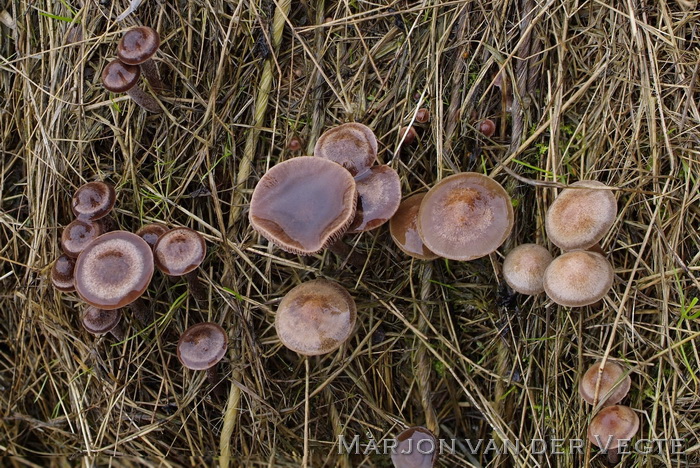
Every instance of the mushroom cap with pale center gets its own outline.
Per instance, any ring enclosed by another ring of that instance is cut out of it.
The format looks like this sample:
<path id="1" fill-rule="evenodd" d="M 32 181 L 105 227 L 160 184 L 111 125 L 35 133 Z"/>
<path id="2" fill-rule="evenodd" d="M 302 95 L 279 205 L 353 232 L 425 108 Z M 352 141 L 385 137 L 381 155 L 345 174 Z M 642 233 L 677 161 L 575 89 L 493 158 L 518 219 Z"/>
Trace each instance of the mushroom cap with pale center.
<path id="1" fill-rule="evenodd" d="M 417 219 L 418 230 L 426 247 L 440 257 L 463 261 L 472 260 L 492 253 L 503 243 L 510 233 L 513 225 L 513 211 L 510 197 L 500 184 L 491 178 L 478 173 L 464 172 L 447 177 L 431 188 L 422 200 Z"/>
<path id="2" fill-rule="evenodd" d="M 531 295 L 535 295 L 544 291 L 543 279 L 545 271 L 553 259 L 548 250 L 542 246 L 535 244 L 522 244 L 511 250 L 505 258 L 503 265 L 503 276 L 507 284 L 514 290 L 522 294 Z"/>
<path id="3" fill-rule="evenodd" d="M 435 464 L 437 460 L 440 447 L 437 438 L 426 428 L 419 426 L 414 426 L 406 429 L 397 436 L 398 445 L 393 450 L 391 454 L 391 459 L 395 468 L 432 468 Z"/>
<path id="4" fill-rule="evenodd" d="M 75 259 L 70 257 L 63 253 L 55 262 L 51 271 L 51 279 L 52 283 L 57 290 L 64 292 L 71 292 L 75 291 L 74 282 L 74 275 Z"/>
<path id="5" fill-rule="evenodd" d="M 142 26 L 132 28 L 126 32 L 118 44 L 117 53 L 120 61 L 126 64 L 133 65 L 139 65 L 152 57 L 158 50 L 160 43 L 160 38 L 158 33 L 153 28 Z"/>
<path id="6" fill-rule="evenodd" d="M 182 276 L 196 269 L 202 262 L 206 255 L 206 244 L 204 239 L 201 234 L 190 228 L 181 227 L 170 230 L 159 237 L 153 249 L 156 267 L 164 273 L 171 276 Z"/>
<path id="7" fill-rule="evenodd" d="M 370 168 L 376 159 L 378 148 L 376 136 L 370 128 L 360 123 L 351 122 L 329 129 L 320 136 L 314 148 L 314 156 L 324 158 L 342 165 L 351 173 L 353 177 L 364 172 Z"/>
<path id="8" fill-rule="evenodd" d="M 253 228 L 271 242 L 288 252 L 307 255 L 315 253 L 325 248 L 344 234 L 354 219 L 357 199 L 356 183 L 351 174 L 338 164 L 322 158 L 301 156 L 280 163 L 270 169 L 260 180 L 254 190 L 250 204 L 249 220 Z"/>
<path id="9" fill-rule="evenodd" d="M 580 307 L 596 303 L 605 296 L 613 285 L 614 272 L 612 267 L 605 257 L 595 252 L 580 250 L 564 253 L 552 261 L 545 271 L 544 280 L 544 288 L 549 298 L 558 304 L 570 307 Z"/>
<path id="10" fill-rule="evenodd" d="M 281 301 L 276 314 L 275 327 L 280 340 L 286 347 L 300 354 L 308 356 L 325 354 L 335 350 L 345 342 L 353 331 L 356 319 L 356 307 L 355 302 L 346 289 L 336 283 L 321 278 L 303 283 L 290 290 Z"/>
<path id="11" fill-rule="evenodd" d="M 119 323 L 122 317 L 122 312 L 118 309 L 107 310 L 98 308 L 93 306 L 88 306 L 83 314 L 82 321 L 84 328 L 89 332 L 93 334 L 104 334 L 109 332 L 115 328 Z"/>
<path id="12" fill-rule="evenodd" d="M 110 184 L 99 181 L 95 181 L 82 185 L 74 194 L 72 200 L 72 210 L 75 216 L 82 220 L 89 220 L 93 221 L 105 217 L 113 208 L 116 198 L 116 193 L 114 187 Z"/>
<path id="13" fill-rule="evenodd" d="M 103 234 L 103 227 L 99 221 L 84 221 L 77 218 L 64 228 L 61 238 L 61 247 L 65 254 L 76 259 L 82 251 L 92 242 L 98 237 Z"/>
<path id="14" fill-rule="evenodd" d="M 104 88 L 111 92 L 119 93 L 126 92 L 135 86 L 138 82 L 140 75 L 140 70 L 139 66 L 125 64 L 116 59 L 107 64 L 103 70 L 101 77 Z"/>
<path id="15" fill-rule="evenodd" d="M 619 440 L 631 440 L 637 432 L 639 428 L 640 423 L 638 415 L 629 407 L 620 405 L 609 406 L 604 408 L 593 417 L 588 428 L 588 438 L 590 442 L 600 448 L 615 449 L 619 447 Z"/>
<path id="16" fill-rule="evenodd" d="M 610 361 L 606 361 L 602 374 L 600 374 L 600 383 L 598 395 L 598 402 L 605 406 L 615 405 L 624 399 L 629 392 L 631 385 L 631 379 L 629 375 L 625 375 L 624 369 L 617 363 Z M 592 365 L 580 380 L 579 388 L 579 392 L 582 398 L 593 406 L 596 387 L 599 375 L 599 371 L 601 362 L 599 361 Z"/>
<path id="17" fill-rule="evenodd" d="M 347 232 L 353 233 L 367 231 L 377 228 L 389 220 L 396 212 L 401 201 L 401 184 L 397 172 L 388 165 L 372 166 L 368 171 L 355 177 L 358 196 L 355 218 Z"/>
<path id="18" fill-rule="evenodd" d="M 228 338 L 223 328 L 219 324 L 208 322 L 193 325 L 182 333 L 177 346 L 177 356 L 181 363 L 187 368 L 193 370 L 205 370 L 211 368 L 221 360 L 226 353 L 228 342 Z"/>
<path id="19" fill-rule="evenodd" d="M 145 242 L 153 248 L 161 236 L 169 231 L 169 228 L 163 224 L 159 223 L 153 223 L 142 226 L 136 233 L 139 237 L 143 238 Z"/>
<path id="20" fill-rule="evenodd" d="M 410 256 L 423 260 L 432 260 L 438 257 L 425 246 L 418 232 L 417 225 L 417 216 L 420 205 L 426 193 L 419 193 L 411 196 L 402 201 L 397 211 L 390 221 L 389 225 L 391 237 L 397 246 L 405 253 Z"/>

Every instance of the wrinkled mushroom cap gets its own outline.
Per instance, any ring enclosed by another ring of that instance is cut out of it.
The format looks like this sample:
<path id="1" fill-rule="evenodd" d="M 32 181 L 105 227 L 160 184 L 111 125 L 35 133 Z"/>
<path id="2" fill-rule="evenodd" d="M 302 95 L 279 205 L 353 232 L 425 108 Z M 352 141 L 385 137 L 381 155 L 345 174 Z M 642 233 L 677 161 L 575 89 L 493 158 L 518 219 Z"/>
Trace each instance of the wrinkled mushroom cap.
<path id="1" fill-rule="evenodd" d="M 51 279 L 52 283 L 57 290 L 64 292 L 71 292 L 75 291 L 74 282 L 74 274 L 75 260 L 65 254 L 58 257 L 51 269 Z"/>
<path id="2" fill-rule="evenodd" d="M 342 236 L 354 219 L 357 195 L 356 184 L 349 172 L 336 163 L 320 158 L 304 156 L 291 159 L 278 164 L 269 170 L 260 180 L 255 188 L 251 199 L 249 217 L 252 227 L 267 239 L 286 251 L 299 254 L 310 254 L 320 251 Z"/>
<path id="3" fill-rule="evenodd" d="M 140 75 L 140 68 L 135 65 L 127 65 L 115 59 L 106 65 L 102 73 L 102 81 L 104 88 L 111 92 L 119 93 L 126 92 L 135 86 L 138 82 Z"/>
<path id="4" fill-rule="evenodd" d="M 144 240 L 153 249 L 158 240 L 161 236 L 169 231 L 169 228 L 163 224 L 159 223 L 152 223 L 143 226 L 135 233 Z"/>
<path id="5" fill-rule="evenodd" d="M 88 306 L 85 311 L 82 318 L 82 322 L 85 329 L 92 334 L 104 334 L 109 332 L 115 328 L 119 323 L 122 317 L 122 312 L 118 309 L 108 310 L 102 309 L 92 306 Z"/>
<path id="6" fill-rule="evenodd" d="M 595 252 L 581 250 L 566 253 L 554 259 L 545 271 L 544 280 L 544 288 L 549 298 L 558 304 L 570 307 L 580 307 L 596 303 L 605 296 L 613 285 L 614 272 L 612 267 L 605 257 Z"/>
<path id="7" fill-rule="evenodd" d="M 314 156 L 324 158 L 335 162 L 343 166 L 354 176 L 362 173 L 369 169 L 376 159 L 378 148 L 376 136 L 369 127 L 359 123 L 351 122 L 329 129 L 320 136 L 315 146 Z"/>
<path id="8" fill-rule="evenodd" d="M 624 399 L 629 392 L 631 385 L 631 379 L 629 375 L 625 375 L 625 370 L 618 364 L 607 360 L 600 376 L 600 383 L 598 397 L 598 402 L 605 406 L 615 405 Z M 582 398 L 588 403 L 593 406 L 596 387 L 599 375 L 599 370 L 601 362 L 597 362 L 589 368 L 580 381 L 579 388 L 579 392 Z"/>
<path id="9" fill-rule="evenodd" d="M 420 193 L 411 196 L 402 201 L 397 211 L 390 221 L 389 226 L 391 236 L 397 246 L 404 252 L 410 256 L 423 260 L 432 260 L 438 257 L 425 246 L 419 235 L 417 227 L 417 216 L 420 205 L 426 193 Z"/>
<path id="10" fill-rule="evenodd" d="M 346 289 L 334 282 L 322 279 L 318 279 L 303 283 L 290 290 L 281 301 L 276 314 L 275 327 L 280 340 L 286 347 L 300 354 L 309 356 L 325 354 L 336 350 L 348 339 L 354 328 L 356 317 L 356 307 L 355 302 Z"/>
<path id="11" fill-rule="evenodd" d="M 600 241 L 610 229 L 617 215 L 617 201 L 610 190 L 600 190 L 608 187 L 600 182 L 589 180 L 582 180 L 571 185 L 571 187 L 590 187 L 594 189 L 568 188 L 562 191 L 546 212 L 545 227 L 548 237 L 552 242 L 563 250 L 586 249 Z"/>
<path id="12" fill-rule="evenodd" d="M 588 438 L 590 442 L 598 447 L 612 449 L 618 448 L 620 439 L 628 440 L 633 438 L 639 428 L 640 423 L 639 418 L 635 412 L 627 406 L 616 405 L 603 408 L 591 421 L 588 430 Z"/>
<path id="13" fill-rule="evenodd" d="M 505 258 L 503 265 L 503 276 L 507 284 L 514 290 L 522 294 L 531 295 L 535 295 L 544 291 L 543 280 L 545 271 L 553 259 L 548 250 L 542 246 L 535 244 L 523 244 L 514 248 Z"/>
<path id="14" fill-rule="evenodd" d="M 470 172 L 464 172 L 447 177 L 431 188 L 422 200 L 417 219 L 418 230 L 426 247 L 437 255 L 445 258 L 464 261 L 471 260 L 490 254 L 498 248 L 510 234 L 513 224 L 513 211 L 510 198 L 501 185 L 493 179 L 481 174 Z"/>
<path id="15" fill-rule="evenodd" d="M 126 32 L 118 44 L 117 53 L 120 61 L 126 64 L 133 65 L 139 65 L 152 57 L 158 49 L 160 44 L 159 34 L 153 28 L 141 26 L 133 28 Z"/>
<path id="16" fill-rule="evenodd" d="M 396 171 L 387 165 L 372 166 L 369 170 L 355 178 L 358 195 L 355 218 L 347 232 L 353 233 L 367 231 L 377 228 L 389 220 L 396 212 L 401 201 L 401 185 L 399 177 Z"/>
<path id="17" fill-rule="evenodd" d="M 177 347 L 177 356 L 181 363 L 187 368 L 193 370 L 205 370 L 211 368 L 221 360 L 226 353 L 228 342 L 228 338 L 223 328 L 216 323 L 207 322 L 194 325 L 184 331 L 179 340 Z"/>
<path id="18" fill-rule="evenodd" d="M 116 198 L 116 193 L 114 187 L 110 184 L 99 181 L 83 184 L 74 194 L 72 200 L 72 210 L 75 216 L 82 220 L 98 220 L 108 215 L 113 208 Z"/>
<path id="19" fill-rule="evenodd" d="M 99 221 L 93 222 L 76 219 L 64 228 L 61 238 L 61 247 L 65 254 L 76 259 L 82 251 L 92 242 L 98 237 L 103 234 L 103 227 Z"/>
<path id="20" fill-rule="evenodd" d="M 397 436 L 398 446 L 392 450 L 391 457 L 392 462 L 395 468 L 432 468 L 435 464 L 437 460 L 440 448 L 439 443 L 435 436 L 426 428 L 419 426 L 407 428 Z"/>
<path id="21" fill-rule="evenodd" d="M 180 227 L 171 230 L 160 236 L 153 249 L 156 267 L 164 273 L 171 276 L 182 276 L 196 269 L 202 262 L 206 255 L 206 244 L 204 239 L 201 234 L 191 228 Z"/>
<path id="22" fill-rule="evenodd" d="M 151 280 L 154 269 L 153 255 L 151 249 L 145 241 L 135 234 L 123 231 L 112 231 L 101 236 L 91 243 L 82 251 L 77 260 L 74 273 L 76 290 L 82 299 L 89 304 L 99 308 L 109 310 L 124 307 L 139 298 L 146 290 Z"/>

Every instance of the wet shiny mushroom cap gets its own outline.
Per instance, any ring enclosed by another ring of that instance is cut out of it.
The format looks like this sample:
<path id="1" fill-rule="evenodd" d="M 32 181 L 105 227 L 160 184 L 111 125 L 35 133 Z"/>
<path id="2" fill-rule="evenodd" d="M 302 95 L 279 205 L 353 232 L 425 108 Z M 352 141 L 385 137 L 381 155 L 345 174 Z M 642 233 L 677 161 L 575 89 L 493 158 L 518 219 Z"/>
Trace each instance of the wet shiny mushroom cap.
<path id="1" fill-rule="evenodd" d="M 401 201 L 401 186 L 399 177 L 396 171 L 387 165 L 374 166 L 355 178 L 358 195 L 356 214 L 353 222 L 347 232 L 353 233 L 372 230 L 387 222 L 396 212 Z"/>
<path id="2" fill-rule="evenodd" d="M 77 258 L 82 251 L 92 242 L 98 237 L 104 233 L 102 224 L 98 221 L 84 221 L 77 218 L 64 228 L 61 238 L 61 247 L 64 253 L 70 257 Z"/>
<path id="3" fill-rule="evenodd" d="M 354 300 L 344 288 L 336 283 L 322 279 L 302 283 L 291 290 L 283 298 L 276 313 L 275 324 L 276 330 L 281 342 L 288 348 L 300 354 L 309 356 L 325 354 L 334 351 L 348 339 L 353 330 L 356 319 L 356 308 Z"/>
<path id="4" fill-rule="evenodd" d="M 77 260 L 74 273 L 76 290 L 82 299 L 89 304 L 99 308 L 109 310 L 124 307 L 137 299 L 145 292 L 152 277 L 154 269 L 153 255 L 151 249 L 145 241 L 135 234 L 124 231 L 112 231 L 101 236 L 87 246 L 79 256 Z"/>
<path id="5" fill-rule="evenodd" d="M 397 211 L 390 221 L 389 226 L 391 236 L 397 246 L 404 252 L 410 256 L 423 260 L 432 260 L 438 257 L 425 246 L 419 235 L 417 227 L 417 216 L 420 205 L 426 193 L 420 193 L 411 196 L 402 201 Z"/>
<path id="6" fill-rule="evenodd" d="M 311 254 L 322 250 L 343 235 L 354 219 L 357 195 L 356 184 L 350 173 L 338 164 L 321 158 L 303 156 L 284 161 L 271 168 L 260 180 L 254 190 L 250 204 L 249 219 L 253 228 L 271 242 L 286 251 L 299 254 Z"/>
<path id="7" fill-rule="evenodd" d="M 591 443 L 601 448 L 605 447 L 609 449 L 614 449 L 619 447 L 619 440 L 623 439 L 627 440 L 632 439 L 637 432 L 640 424 L 639 418 L 635 412 L 627 406 L 616 405 L 603 408 L 591 421 L 588 430 L 588 438 Z"/>
<path id="8" fill-rule="evenodd" d="M 589 187 L 593 189 L 577 188 L 568 188 L 562 191 L 546 212 L 545 227 L 548 237 L 552 242 L 563 250 L 586 249 L 599 242 L 611 228 L 617 215 L 617 201 L 610 190 L 604 190 L 607 186 L 600 182 L 589 180 L 583 180 L 570 185 L 573 187 Z"/>
<path id="9" fill-rule="evenodd" d="M 510 197 L 500 184 L 491 178 L 478 173 L 466 172 L 447 177 L 431 188 L 422 200 L 417 219 L 418 230 L 426 247 L 437 255 L 446 258 L 463 261 L 472 260 L 489 254 L 494 251 L 503 243 L 510 233 L 513 225 L 513 211 Z"/>
<path id="10" fill-rule="evenodd" d="M 120 61 L 126 64 L 133 65 L 137 65 L 142 63 L 151 58 L 159 48 L 160 42 L 159 34 L 153 28 L 141 26 L 133 28 L 126 32 L 118 44 L 117 53 Z"/>
<path id="11" fill-rule="evenodd" d="M 545 271 L 544 280 L 544 288 L 549 298 L 558 304 L 570 307 L 580 307 L 596 303 L 606 295 L 613 285 L 614 272 L 612 267 L 605 257 L 595 252 L 581 250 L 566 253 L 554 259 Z"/>
<path id="12" fill-rule="evenodd" d="M 496 126 L 494 122 L 493 121 L 489 119 L 484 119 L 486 120 L 481 121 L 478 128 L 480 132 L 484 135 L 489 138 L 494 135 L 496 130 Z"/>
<path id="13" fill-rule="evenodd" d="M 135 65 L 127 65 L 115 59 L 106 65 L 101 75 L 104 88 L 111 92 L 119 93 L 126 92 L 135 86 L 138 82 L 140 75 L 140 68 Z"/>
<path id="14" fill-rule="evenodd" d="M 196 269 L 202 262 L 206 255 L 206 244 L 204 238 L 195 230 L 183 227 L 179 227 L 171 230 L 161 236 L 158 240 L 154 248 L 154 253 L 155 263 L 158 269 L 164 273 L 171 276 L 182 276 Z"/>
<path id="15" fill-rule="evenodd" d="M 98 308 L 93 306 L 88 306 L 85 311 L 82 318 L 82 322 L 85 329 L 92 334 L 104 334 L 109 332 L 118 325 L 122 317 L 122 313 L 120 309 L 107 310 Z"/>
<path id="16" fill-rule="evenodd" d="M 391 459 L 395 468 L 432 468 L 435 464 L 437 460 L 440 447 L 437 439 L 427 428 L 416 426 L 405 430 L 397 436 L 398 446 L 391 452 Z"/>
<path id="17" fill-rule="evenodd" d="M 503 265 L 503 276 L 507 284 L 514 290 L 522 294 L 531 295 L 535 295 L 544 291 L 543 279 L 545 271 L 553 259 L 548 250 L 542 246 L 535 244 L 523 244 L 514 248 L 505 258 Z"/>
<path id="18" fill-rule="evenodd" d="M 193 325 L 183 332 L 179 340 L 177 347 L 177 354 L 178 358 L 184 367 L 193 370 L 205 370 L 211 368 L 221 360 L 226 353 L 228 342 L 228 338 L 223 328 L 216 323 L 206 322 Z"/>
<path id="19" fill-rule="evenodd" d="M 57 290 L 64 292 L 71 292 L 75 291 L 74 282 L 74 274 L 75 260 L 63 253 L 55 262 L 51 270 L 51 279 L 52 283 Z"/>
<path id="20" fill-rule="evenodd" d="M 354 176 L 362 173 L 369 169 L 376 159 L 378 148 L 376 136 L 369 127 L 359 123 L 351 122 L 329 129 L 320 136 L 315 146 L 314 156 L 324 158 L 335 162 L 343 166 Z"/>
<path id="21" fill-rule="evenodd" d="M 598 402 L 606 406 L 614 405 L 622 401 L 629 392 L 631 385 L 631 379 L 629 375 L 625 375 L 624 369 L 618 364 L 614 362 L 607 361 L 600 376 L 600 383 L 598 397 Z M 597 383 L 599 376 L 599 370 L 601 362 L 596 362 L 587 371 L 581 379 L 579 386 L 579 392 L 582 398 L 587 402 L 592 405 L 594 404 L 594 397 Z"/>
<path id="22" fill-rule="evenodd" d="M 152 223 L 143 226 L 135 233 L 144 240 L 148 244 L 153 248 L 161 236 L 169 231 L 169 228 L 163 224 L 159 223 Z"/>
<path id="23" fill-rule="evenodd" d="M 85 184 L 78 188 L 73 196 L 72 203 L 72 210 L 75 216 L 82 220 L 98 220 L 108 215 L 113 208 L 116 198 L 116 193 L 114 187 L 110 184 L 104 182 L 98 181 Z"/>

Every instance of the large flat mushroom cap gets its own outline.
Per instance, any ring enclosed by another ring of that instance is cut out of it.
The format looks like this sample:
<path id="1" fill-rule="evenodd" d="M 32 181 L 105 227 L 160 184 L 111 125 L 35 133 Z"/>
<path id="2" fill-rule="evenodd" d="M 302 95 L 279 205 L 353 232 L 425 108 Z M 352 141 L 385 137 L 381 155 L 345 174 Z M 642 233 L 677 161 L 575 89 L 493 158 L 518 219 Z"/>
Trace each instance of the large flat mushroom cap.
<path id="1" fill-rule="evenodd" d="M 249 219 L 253 228 L 271 242 L 286 251 L 299 254 L 311 254 L 322 250 L 343 235 L 354 219 L 357 196 L 356 184 L 350 173 L 338 164 L 321 158 L 304 156 L 291 159 L 278 164 L 269 170 L 260 180 L 254 190 L 250 204 Z"/>
<path id="2" fill-rule="evenodd" d="M 629 375 L 625 375 L 624 369 L 618 364 L 611 361 L 607 361 L 600 376 L 600 381 L 598 397 L 598 402 L 605 406 L 615 405 L 624 399 L 629 392 L 631 385 L 631 379 Z M 582 398 L 589 404 L 594 404 L 594 399 L 597 382 L 599 376 L 600 362 L 597 362 L 589 368 L 580 381 L 579 388 L 579 392 Z"/>
<path id="3" fill-rule="evenodd" d="M 391 459 L 395 468 L 431 468 L 435 466 L 440 448 L 437 438 L 426 428 L 419 426 L 414 426 L 406 429 L 397 436 L 398 446 L 391 452 Z"/>
<path id="4" fill-rule="evenodd" d="M 614 277 L 614 272 L 612 267 L 605 257 L 595 252 L 579 250 L 566 253 L 554 259 L 546 269 L 543 282 L 545 291 L 549 298 L 558 304 L 570 307 L 580 307 L 596 303 L 606 295 L 612 286 Z"/>
<path id="5" fill-rule="evenodd" d="M 402 251 L 410 256 L 423 260 L 431 260 L 439 258 L 425 246 L 417 230 L 417 216 L 420 205 L 426 193 L 419 193 L 411 196 L 402 201 L 397 211 L 391 219 L 389 225 L 391 237 L 395 243 Z"/>
<path id="6" fill-rule="evenodd" d="M 588 438 L 591 443 L 601 448 L 614 449 L 618 448 L 620 439 L 627 440 L 632 439 L 639 429 L 640 422 L 638 416 L 630 407 L 619 405 L 604 407 L 591 421 L 588 430 Z"/>
<path id="7" fill-rule="evenodd" d="M 181 227 L 170 230 L 159 237 L 153 248 L 155 263 L 159 270 L 167 275 L 174 276 L 182 276 L 196 269 L 202 262 L 206 255 L 206 244 L 204 238 L 196 231 L 189 228 Z"/>
<path id="8" fill-rule="evenodd" d="M 426 247 L 440 257 L 463 261 L 472 260 L 492 253 L 503 243 L 510 233 L 513 226 L 513 211 L 510 197 L 502 186 L 491 178 L 478 173 L 464 172 L 447 177 L 431 188 L 422 200 L 417 219 L 418 230 Z"/>
<path id="9" fill-rule="evenodd" d="M 177 355 L 182 365 L 192 370 L 205 370 L 211 368 L 221 360 L 226 353 L 228 342 L 228 338 L 223 328 L 219 324 L 208 322 L 193 325 L 184 331 L 179 340 L 177 347 Z"/>
<path id="10" fill-rule="evenodd" d="M 89 220 L 93 221 L 105 217 L 112 209 L 115 203 L 116 197 L 116 193 L 114 187 L 110 184 L 99 181 L 95 181 L 82 185 L 74 194 L 72 200 L 72 210 L 75 216 L 82 220 Z"/>
<path id="11" fill-rule="evenodd" d="M 342 165 L 354 176 L 362 173 L 369 169 L 376 159 L 378 148 L 376 136 L 370 128 L 360 123 L 351 122 L 329 129 L 320 136 L 314 148 L 314 156 L 324 158 Z"/>
<path id="12" fill-rule="evenodd" d="M 355 177 L 358 196 L 355 218 L 347 232 L 353 233 L 367 231 L 377 228 L 389 220 L 396 212 L 401 201 L 401 184 L 397 172 L 388 165 L 380 165 L 372 167 L 363 174 Z"/>
<path id="13" fill-rule="evenodd" d="M 126 32 L 118 44 L 117 53 L 120 61 L 126 64 L 133 65 L 139 65 L 152 57 L 158 50 L 160 43 L 160 38 L 158 32 L 149 27 L 142 26 L 132 28 Z"/>

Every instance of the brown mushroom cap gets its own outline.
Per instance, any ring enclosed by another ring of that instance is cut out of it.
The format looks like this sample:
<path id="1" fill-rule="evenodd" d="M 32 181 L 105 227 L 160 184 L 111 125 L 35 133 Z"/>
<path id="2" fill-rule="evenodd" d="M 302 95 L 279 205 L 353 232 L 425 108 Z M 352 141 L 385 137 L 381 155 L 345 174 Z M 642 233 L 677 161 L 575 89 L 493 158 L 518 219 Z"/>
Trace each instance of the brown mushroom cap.
<path id="1" fill-rule="evenodd" d="M 178 358 L 184 367 L 193 370 L 205 370 L 211 368 L 221 360 L 226 353 L 228 342 L 228 338 L 223 328 L 216 323 L 206 322 L 193 325 L 183 332 L 179 340 L 177 347 L 177 354 Z"/>
<path id="2" fill-rule="evenodd" d="M 402 432 L 397 436 L 398 446 L 392 450 L 391 457 L 392 462 L 395 468 L 432 468 L 437 461 L 438 455 L 440 449 L 438 441 L 434 435 L 426 428 L 419 426 L 410 427 Z"/>
<path id="3" fill-rule="evenodd" d="M 109 310 L 124 307 L 139 298 L 146 290 L 153 274 L 154 268 L 153 255 L 151 249 L 145 241 L 135 234 L 123 231 L 112 231 L 101 236 L 87 246 L 78 257 L 75 268 L 75 287 L 80 297 L 89 304 L 99 308 Z"/>
<path id="4" fill-rule="evenodd" d="M 320 158 L 304 156 L 284 161 L 271 168 L 260 180 L 255 188 L 251 199 L 249 217 L 252 227 L 267 239 L 286 251 L 299 254 L 311 254 L 317 252 L 331 244 L 346 232 L 355 215 L 357 193 L 355 181 L 349 172 L 336 163 Z"/>
<path id="5" fill-rule="evenodd" d="M 486 120 L 481 121 L 479 125 L 479 131 L 487 137 L 489 137 L 489 138 L 494 135 L 496 130 L 496 126 L 494 122 L 493 121 L 489 119 L 484 119 Z"/>
<path id="6" fill-rule="evenodd" d="M 430 119 L 430 111 L 426 108 L 420 108 L 417 112 L 415 117 L 415 121 L 419 123 L 427 123 Z"/>
<path id="7" fill-rule="evenodd" d="M 191 228 L 180 227 L 171 230 L 161 236 L 158 240 L 153 249 L 156 267 L 167 275 L 174 276 L 182 276 L 196 269 L 202 262 L 206 255 L 206 244 L 204 239 L 201 234 Z"/>
<path id="8" fill-rule="evenodd" d="M 159 35 L 153 28 L 141 26 L 133 28 L 126 32 L 118 44 L 117 53 L 120 61 L 126 64 L 133 65 L 138 65 L 150 59 L 158 50 L 160 43 Z"/>
<path id="9" fill-rule="evenodd" d="M 598 402 L 606 406 L 614 405 L 622 401 L 629 392 L 631 385 L 631 379 L 629 375 L 625 375 L 624 369 L 618 364 L 607 360 L 600 376 L 600 383 L 598 397 Z M 597 362 L 589 368 L 580 381 L 579 388 L 579 392 L 582 398 L 593 406 L 596 387 L 599 375 L 599 370 L 601 362 Z"/>
<path id="10" fill-rule="evenodd" d="M 64 228 L 61 238 L 61 247 L 65 254 L 76 259 L 82 251 L 92 242 L 98 237 L 104 233 L 103 225 L 98 221 L 84 221 L 77 218 Z"/>
<path id="11" fill-rule="evenodd" d="M 275 328 L 282 343 L 288 348 L 300 354 L 309 356 L 325 354 L 335 350 L 348 339 L 353 330 L 356 319 L 356 307 L 355 302 L 348 292 L 341 285 L 321 278 L 303 283 L 295 287 L 284 296 L 277 310 L 275 321 Z"/>
<path id="12" fill-rule="evenodd" d="M 420 193 L 411 196 L 402 201 L 397 211 L 390 221 L 389 226 L 391 236 L 397 246 L 404 252 L 410 256 L 423 260 L 432 260 L 438 257 L 425 246 L 419 235 L 417 228 L 417 216 L 420 205 L 426 193 Z"/>
<path id="13" fill-rule="evenodd" d="M 163 224 L 159 223 L 153 223 L 142 226 L 136 233 L 139 237 L 143 238 L 146 243 L 153 248 L 161 236 L 169 231 L 169 228 Z"/>
<path id="14" fill-rule="evenodd" d="M 449 259 L 465 261 L 485 256 L 494 251 L 503 243 L 510 233 L 513 225 L 513 211 L 510 197 L 500 184 L 491 178 L 478 173 L 464 172 L 447 177 L 430 189 L 422 200 L 417 219 L 418 230 L 426 247 L 437 255 Z"/>
<path id="15" fill-rule="evenodd" d="M 140 75 L 140 68 L 135 65 L 128 65 L 120 62 L 117 58 L 106 65 L 102 73 L 102 81 L 104 88 L 111 92 L 119 93 L 126 92 L 135 86 L 138 82 Z"/>
<path id="16" fill-rule="evenodd" d="M 514 248 L 505 258 L 503 265 L 503 276 L 507 284 L 514 290 L 522 294 L 531 295 L 535 295 L 544 291 L 543 281 L 545 270 L 553 260 L 552 256 L 546 248 L 536 244 L 523 244 Z"/>
<path id="17" fill-rule="evenodd" d="M 580 307 L 593 304 L 603 298 L 611 288 L 613 283 L 614 272 L 612 267 L 605 257 L 595 252 L 581 250 L 566 253 L 554 259 L 545 271 L 544 280 L 544 288 L 549 298 L 558 304 L 570 307 Z"/>
<path id="18" fill-rule="evenodd" d="M 616 405 L 603 408 L 591 421 L 588 430 L 588 438 L 591 443 L 601 448 L 615 449 L 619 447 L 619 439 L 627 440 L 632 439 L 637 432 L 640 424 L 639 418 L 635 412 L 627 406 Z"/>
<path id="19" fill-rule="evenodd" d="M 610 190 L 600 190 L 608 187 L 601 182 L 590 180 L 583 180 L 570 185 L 573 187 L 592 187 L 592 189 L 568 188 L 562 191 L 546 212 L 545 229 L 550 240 L 563 250 L 586 249 L 600 241 L 610 229 L 617 215 L 617 201 Z"/>
<path id="20" fill-rule="evenodd" d="M 63 253 L 55 262 L 51 271 L 51 279 L 52 283 L 57 290 L 64 292 L 71 292 L 75 291 L 74 282 L 74 274 L 75 260 Z"/>
<path id="21" fill-rule="evenodd" d="M 399 177 L 396 171 L 387 165 L 372 166 L 369 170 L 355 178 L 358 196 L 355 218 L 347 232 L 353 233 L 372 230 L 387 222 L 396 212 L 401 201 L 401 185 Z"/>
<path id="22" fill-rule="evenodd" d="M 376 136 L 368 126 L 353 122 L 340 125 L 325 132 L 319 137 L 314 150 L 314 156 L 330 160 L 342 165 L 354 176 L 362 173 L 369 169 L 376 159 L 378 148 Z"/>
<path id="23" fill-rule="evenodd" d="M 121 310 L 117 309 L 110 310 L 100 309 L 93 306 L 88 306 L 85 311 L 82 318 L 82 322 L 85 329 L 92 334 L 104 334 L 109 332 L 117 326 L 121 320 L 122 316 Z"/>
<path id="24" fill-rule="evenodd" d="M 116 193 L 114 187 L 110 184 L 99 181 L 83 184 L 75 193 L 72 200 L 72 210 L 76 217 L 83 220 L 97 220 L 107 216 L 113 208 L 116 198 Z"/>

